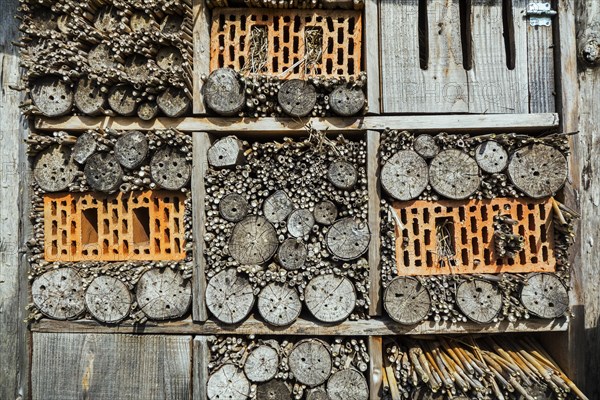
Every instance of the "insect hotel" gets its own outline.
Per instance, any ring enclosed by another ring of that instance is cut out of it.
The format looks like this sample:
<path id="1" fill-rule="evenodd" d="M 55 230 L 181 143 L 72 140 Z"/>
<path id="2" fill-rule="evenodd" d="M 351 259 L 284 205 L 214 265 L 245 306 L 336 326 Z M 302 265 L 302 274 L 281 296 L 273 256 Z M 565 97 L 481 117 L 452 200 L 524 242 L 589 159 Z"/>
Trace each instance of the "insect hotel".
<path id="1" fill-rule="evenodd" d="M 597 326 L 599 277 L 593 245 L 597 235 L 599 183 L 592 173 L 598 162 L 591 152 L 594 127 L 578 100 L 598 96 L 584 78 L 593 79 L 600 47 L 595 31 L 600 12 L 590 1 L 574 11 L 572 1 L 476 0 L 9 0 L 3 2 L 3 45 L 12 56 L 1 71 L 12 80 L 3 97 L 0 179 L 6 194 L 1 194 L 0 289 L 10 297 L 0 316 L 13 330 L 1 335 L 0 354 L 8 360 L 6 378 L 0 377 L 0 399 L 43 400 L 99 399 L 188 400 L 487 400 L 596 399 L 600 394 L 594 375 L 600 365 Z M 576 39 L 575 15 L 583 25 Z"/>

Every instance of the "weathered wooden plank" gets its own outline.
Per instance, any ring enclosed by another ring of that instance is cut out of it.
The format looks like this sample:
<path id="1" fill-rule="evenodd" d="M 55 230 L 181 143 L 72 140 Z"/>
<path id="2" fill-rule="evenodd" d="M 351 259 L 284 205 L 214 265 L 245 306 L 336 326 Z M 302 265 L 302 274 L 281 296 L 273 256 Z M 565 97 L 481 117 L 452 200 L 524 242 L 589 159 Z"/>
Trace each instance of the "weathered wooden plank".
<path id="1" fill-rule="evenodd" d="M 378 400 L 382 398 L 382 393 L 381 393 L 383 381 L 383 350 L 382 337 L 369 337 L 368 344 L 370 360 L 369 367 L 369 376 L 370 400 Z"/>
<path id="2" fill-rule="evenodd" d="M 28 188 L 27 161 L 23 139 L 28 135 L 26 121 L 20 117 L 19 105 L 23 98 L 23 93 L 12 90 L 9 86 L 18 86 L 20 74 L 18 48 L 10 43 L 19 39 L 19 21 L 13 17 L 19 5 L 18 1 L 10 0 L 1 0 L 0 27 L 0 194 L 0 360 L 0 399 L 27 398 L 29 389 L 29 357 L 28 350 L 30 339 L 26 324 L 22 322 L 27 316 L 28 288 L 26 256 L 20 249 L 30 229 L 28 216 Z"/>
<path id="3" fill-rule="evenodd" d="M 380 173 L 379 152 L 380 136 L 378 131 L 367 131 L 367 163 L 368 189 L 369 200 L 368 219 L 369 229 L 371 233 L 368 253 L 370 273 L 369 274 L 370 279 L 369 296 L 370 301 L 369 314 L 372 316 L 381 315 L 382 311 L 381 296 L 381 268 L 380 261 L 381 257 L 380 252 L 381 245 L 380 232 L 380 200 L 381 196 L 379 179 Z"/>
<path id="4" fill-rule="evenodd" d="M 192 400 L 204 400 L 208 398 L 207 391 L 207 385 L 209 374 L 208 365 L 210 361 L 210 346 L 208 342 L 211 338 L 208 336 L 196 336 L 193 341 L 193 374 L 192 378 L 193 386 L 193 393 Z"/>
<path id="5" fill-rule="evenodd" d="M 193 72 L 193 114 L 206 114 L 206 109 L 204 102 L 202 92 L 202 83 L 201 76 L 204 75 L 208 76 L 210 72 L 209 66 L 210 62 L 210 12 L 206 6 L 205 0 L 193 0 Z"/>
<path id="6" fill-rule="evenodd" d="M 107 326 L 91 320 L 67 321 L 60 321 L 44 319 L 30 326 L 33 332 L 58 332 L 65 331 L 83 333 L 137 333 L 160 334 L 194 334 L 203 335 L 226 334 L 284 335 L 315 336 L 326 335 L 349 336 L 371 336 L 405 334 L 415 335 L 436 334 L 448 334 L 510 332 L 550 332 L 565 331 L 569 323 L 563 318 L 555 320 L 533 320 L 511 323 L 507 321 L 484 325 L 471 323 L 448 323 L 427 321 L 411 326 L 403 326 L 387 318 L 353 321 L 346 321 L 336 324 L 332 324 L 299 318 L 294 324 L 286 327 L 276 327 L 268 324 L 251 316 L 242 323 L 231 325 L 222 324 L 211 319 L 204 323 L 195 323 L 190 319 L 160 323 L 150 322 L 143 325 L 137 325 L 126 321 L 117 326 Z"/>
<path id="7" fill-rule="evenodd" d="M 363 43 L 365 62 L 367 77 L 367 88 L 368 114 L 377 114 L 381 113 L 380 84 L 379 53 L 379 23 L 378 4 L 377 0 L 366 0 L 364 5 L 365 9 L 364 13 L 365 15 L 363 27 Z"/>
<path id="8" fill-rule="evenodd" d="M 204 181 L 205 172 L 208 168 L 207 151 L 210 146 L 210 138 L 206 132 L 198 132 L 193 135 L 193 145 L 192 188 L 192 207 L 194 251 L 194 270 L 192 280 L 192 313 L 194 321 L 205 321 L 208 317 L 208 313 L 204 299 L 207 284 L 205 272 L 206 262 L 203 252 L 204 247 L 205 225 L 205 218 L 204 201 L 206 193 Z"/>
<path id="9" fill-rule="evenodd" d="M 92 117 L 76 116 L 56 119 L 38 118 L 34 126 L 40 130 L 62 130 L 81 131 L 98 128 L 107 128 L 129 130 L 176 129 L 189 132 L 204 131 L 218 135 L 223 135 L 233 132 L 242 132 L 260 137 L 266 134 L 291 134 L 295 132 L 302 134 L 306 133 L 305 125 L 311 123 L 313 128 L 334 133 L 370 130 L 382 130 L 388 127 L 422 132 L 457 131 L 465 133 L 477 131 L 512 132 L 532 132 L 557 128 L 559 122 L 557 113 L 517 115 L 505 114 L 475 115 L 389 116 L 369 116 L 358 118 L 310 118 L 302 119 L 276 118 L 261 118 L 257 119 L 245 118 L 182 118 L 176 119 L 158 118 L 151 122 L 146 122 L 131 118 Z"/>
<path id="10" fill-rule="evenodd" d="M 556 95 L 554 67 L 554 35 L 551 27 L 539 26 L 535 27 L 527 23 L 527 51 L 529 86 L 529 113 L 535 113 L 556 112 Z"/>
<path id="11" fill-rule="evenodd" d="M 119 398 L 123 399 L 136 398 L 148 400 L 160 399 L 169 400 L 189 400 L 191 393 L 191 336 L 109 335 L 58 333 L 38 333 L 33 335 L 32 374 L 32 400 L 77 400 L 91 398 L 98 400 Z"/>
<path id="12" fill-rule="evenodd" d="M 504 32 L 502 2 L 486 0 L 472 0 L 472 52 L 473 68 L 467 72 L 469 93 L 469 113 L 516 113 L 525 114 L 529 112 L 529 100 L 527 66 L 527 20 L 521 15 L 529 1 L 523 0 L 512 0 L 513 23 L 509 29 L 513 32 Z M 509 69 L 509 56 L 505 44 L 505 37 L 510 40 L 510 35 L 514 35 L 514 69 Z"/>

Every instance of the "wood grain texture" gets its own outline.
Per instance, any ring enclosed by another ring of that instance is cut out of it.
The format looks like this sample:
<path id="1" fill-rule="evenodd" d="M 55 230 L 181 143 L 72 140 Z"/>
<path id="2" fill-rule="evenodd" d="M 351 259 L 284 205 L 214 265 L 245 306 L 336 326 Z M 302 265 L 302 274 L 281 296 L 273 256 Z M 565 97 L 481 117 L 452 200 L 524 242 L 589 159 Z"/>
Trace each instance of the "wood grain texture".
<path id="1" fill-rule="evenodd" d="M 369 287 L 369 297 L 370 301 L 369 310 L 369 315 L 374 316 L 381 315 L 382 311 L 381 292 L 381 267 L 380 262 L 381 258 L 380 249 L 381 245 L 380 230 L 380 222 L 381 218 L 380 213 L 381 201 L 380 181 L 380 163 L 379 158 L 380 136 L 379 132 L 373 131 L 367 131 L 367 176 L 369 177 L 367 185 L 369 199 L 368 214 L 368 223 L 371 234 L 368 251 L 369 271 L 370 286 Z"/>
<path id="2" fill-rule="evenodd" d="M 212 337 L 208 336 L 196 336 L 193 340 L 193 369 L 192 373 L 193 391 L 192 400 L 204 400 L 208 398 L 207 389 L 207 385 L 209 374 L 208 365 L 210 361 L 210 341 Z"/>
<path id="3" fill-rule="evenodd" d="M 372 337 L 374 336 L 368 338 L 368 344 L 370 360 L 369 367 L 369 380 L 370 400 L 378 400 L 382 397 L 383 377 L 383 341 L 381 337 Z"/>
<path id="4" fill-rule="evenodd" d="M 557 95 L 555 81 L 554 48 L 554 30 L 550 27 L 533 27 L 527 24 L 527 51 L 528 65 L 529 87 L 529 113 L 537 113 L 554 112 L 556 109 L 556 97 Z"/>
<path id="5" fill-rule="evenodd" d="M 194 69 L 193 78 L 193 114 L 206 114 L 206 109 L 202 93 L 202 84 L 201 76 L 204 75 L 208 76 L 209 72 L 210 56 L 210 13 L 204 0 L 192 0 L 193 14 L 193 65 Z"/>
<path id="6" fill-rule="evenodd" d="M 136 398 L 150 400 L 189 400 L 191 392 L 191 336 L 150 336 L 78 334 L 62 333 L 33 334 L 32 375 L 32 400 L 77 400 L 91 398 L 98 400 L 105 400 Z"/>
<path id="7" fill-rule="evenodd" d="M 365 0 L 364 20 L 363 29 L 363 42 L 365 62 L 365 67 L 367 74 L 367 92 L 368 114 L 379 114 L 381 111 L 381 98 L 379 51 L 379 9 L 377 0 Z"/>

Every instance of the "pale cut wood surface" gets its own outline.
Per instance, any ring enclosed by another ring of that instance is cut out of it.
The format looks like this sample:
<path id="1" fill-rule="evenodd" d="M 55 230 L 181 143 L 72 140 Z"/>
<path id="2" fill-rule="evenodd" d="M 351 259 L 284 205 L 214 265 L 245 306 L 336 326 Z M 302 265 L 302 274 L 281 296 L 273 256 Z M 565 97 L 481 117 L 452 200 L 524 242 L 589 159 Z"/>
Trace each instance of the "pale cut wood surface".
<path id="1" fill-rule="evenodd" d="M 380 94 L 380 77 L 379 54 L 379 13 L 377 0 L 365 0 L 365 5 L 363 31 L 363 46 L 366 47 L 366 54 L 365 63 L 367 75 L 367 92 L 368 114 L 379 114 L 381 111 L 380 107 L 381 103 Z"/>
<path id="2" fill-rule="evenodd" d="M 527 27 L 527 51 L 528 65 L 529 87 L 529 113 L 535 113 L 556 112 L 556 98 L 557 94 L 555 82 L 555 73 L 554 56 L 555 48 L 554 31 L 552 27 L 532 27 L 528 22 Z"/>
<path id="3" fill-rule="evenodd" d="M 133 399 L 156 400 L 189 400 L 191 392 L 191 336 L 152 336 L 79 334 L 63 333 L 35 333 L 33 337 L 32 376 L 32 400 L 71 400 L 91 399 L 98 400 Z"/>
<path id="4" fill-rule="evenodd" d="M 53 131 L 58 130 L 84 131 L 89 129 L 104 128 L 131 130 L 176 129 L 187 132 L 204 131 L 225 137 L 230 132 L 243 132 L 261 137 L 265 134 L 280 134 L 289 135 L 294 133 L 305 134 L 305 125 L 311 122 L 313 129 L 326 130 L 331 133 L 371 130 L 383 130 L 390 127 L 396 129 L 439 133 L 440 131 L 465 133 L 477 131 L 488 131 L 533 132 L 557 127 L 559 123 L 558 114 L 548 114 L 513 115 L 505 114 L 479 115 L 384 116 L 371 116 L 352 118 L 308 118 L 302 119 L 280 118 L 201 118 L 197 117 L 181 118 L 158 118 L 150 122 L 124 117 L 92 117 L 76 116 L 53 119 L 37 118 L 35 124 L 36 129 Z"/>
<path id="5" fill-rule="evenodd" d="M 204 400 L 208 398 L 207 391 L 207 385 L 209 374 L 208 365 L 210 361 L 210 345 L 209 341 L 214 337 L 208 336 L 196 336 L 193 340 L 193 369 L 192 373 L 193 393 L 192 400 Z"/>
<path id="6" fill-rule="evenodd" d="M 370 400 L 379 400 L 381 397 L 381 392 L 383 384 L 383 346 L 381 337 L 372 337 L 374 336 L 368 338 L 368 344 L 370 360 L 369 365 L 369 386 L 370 394 L 369 396 Z"/>
<path id="7" fill-rule="evenodd" d="M 382 311 L 381 292 L 381 280 L 380 249 L 381 245 L 380 230 L 380 224 L 381 220 L 380 211 L 381 204 L 380 177 L 380 160 L 379 156 L 380 140 L 380 136 L 379 132 L 373 131 L 367 131 L 367 166 L 369 206 L 368 209 L 368 223 L 371 234 L 368 251 L 369 271 L 370 286 L 369 287 L 369 297 L 370 301 L 369 310 L 369 315 L 374 316 L 381 315 Z"/>
<path id="8" fill-rule="evenodd" d="M 314 387 L 322 384 L 330 377 L 332 366 L 332 359 L 330 351 L 324 343 L 317 339 L 305 339 L 296 344 L 289 354 L 288 363 L 290 371 L 299 383 L 306 385 L 309 387 Z"/>
<path id="9" fill-rule="evenodd" d="M 210 12 L 206 6 L 205 0 L 193 0 L 192 4 L 193 10 L 193 62 L 194 66 L 193 81 L 193 114 L 206 114 L 206 109 L 204 102 L 202 92 L 202 82 L 201 77 L 204 73 L 207 77 L 209 73 L 210 55 Z"/>

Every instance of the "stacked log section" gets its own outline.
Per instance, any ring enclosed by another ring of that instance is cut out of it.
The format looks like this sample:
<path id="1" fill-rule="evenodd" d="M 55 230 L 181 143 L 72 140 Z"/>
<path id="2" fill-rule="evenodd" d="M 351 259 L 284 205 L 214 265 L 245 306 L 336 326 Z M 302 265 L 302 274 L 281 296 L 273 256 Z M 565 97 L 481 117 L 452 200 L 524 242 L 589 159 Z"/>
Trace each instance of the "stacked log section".
<path id="1" fill-rule="evenodd" d="M 82 314 L 85 310 L 84 289 L 82 280 L 75 269 L 68 268 L 63 268 L 46 272 L 35 280 L 32 285 L 32 296 L 34 303 L 44 315 L 50 318 L 61 320 L 72 319 Z"/>
<path id="2" fill-rule="evenodd" d="M 115 323 L 119 322 L 127 317 L 132 305 L 132 296 L 127 286 L 121 281 L 116 278 L 109 276 L 99 276 L 92 281 L 85 294 L 85 299 L 87 308 L 94 318 L 105 323 Z"/>
<path id="3" fill-rule="evenodd" d="M 186 280 L 179 274 L 170 269 L 153 269 L 143 274 L 136 287 L 136 296 L 139 307 L 150 319 L 159 320 L 164 320 L 177 318 L 183 316 L 188 310 L 192 302 L 191 287 L 190 282 Z"/>
<path id="4" fill-rule="evenodd" d="M 206 196 L 205 249 L 206 271 L 211 293 L 222 289 L 228 293 L 235 292 L 212 284 L 225 270 L 236 269 L 237 277 L 248 280 L 249 291 L 258 297 L 257 310 L 264 322 L 276 326 L 291 325 L 299 316 L 304 304 L 310 316 L 322 321 L 336 322 L 362 317 L 368 306 L 369 269 L 365 258 L 371 235 L 367 224 L 366 149 L 364 141 L 349 141 L 343 137 L 329 138 L 320 132 L 312 131 L 308 139 L 248 143 L 234 135 L 214 141 L 207 150 L 208 169 L 205 176 Z M 211 310 L 216 318 L 224 322 L 227 318 L 219 317 L 221 313 L 212 306 Z M 231 305 L 232 309 L 241 306 L 241 301 Z M 319 289 L 310 292 L 311 286 Z"/>

